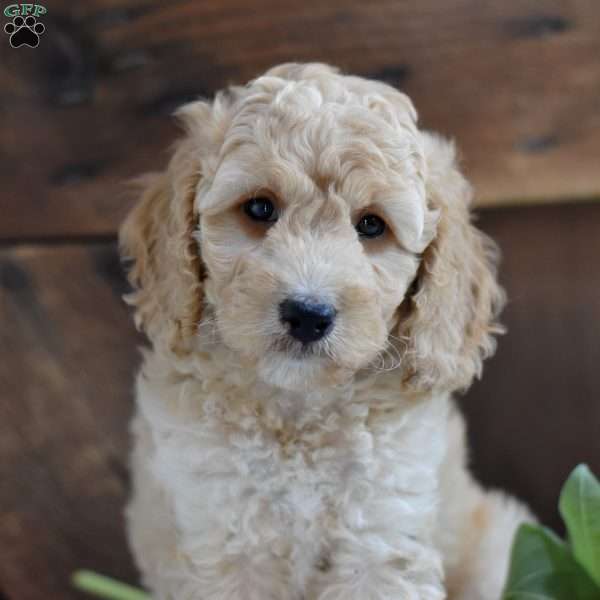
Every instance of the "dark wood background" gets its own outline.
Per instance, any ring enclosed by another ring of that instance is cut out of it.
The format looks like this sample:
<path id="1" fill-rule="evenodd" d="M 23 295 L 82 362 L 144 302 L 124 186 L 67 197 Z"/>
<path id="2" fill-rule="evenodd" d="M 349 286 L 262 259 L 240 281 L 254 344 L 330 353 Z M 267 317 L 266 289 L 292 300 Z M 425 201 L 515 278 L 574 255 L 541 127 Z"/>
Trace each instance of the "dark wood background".
<path id="1" fill-rule="evenodd" d="M 120 297 L 125 288 L 116 250 L 116 227 L 130 203 L 123 193 L 123 180 L 164 164 L 176 130 L 169 115 L 178 104 L 256 75 L 273 63 L 290 60 L 325 60 L 353 72 L 390 81 L 412 95 L 425 126 L 455 137 L 463 153 L 465 168 L 477 188 L 481 226 L 498 240 L 505 256 L 501 276 L 510 297 L 504 318 L 509 330 L 483 377 L 460 402 L 468 415 L 475 473 L 488 485 L 503 487 L 527 500 L 545 522 L 560 529 L 555 503 L 562 482 L 575 463 L 586 461 L 600 474 L 600 204 L 592 201 L 600 195 L 600 5 L 593 0 L 454 0 L 293 2 L 225 0 L 150 2 L 99 0 L 79 2 L 48 1 L 40 47 L 11 49 L 7 37 L 0 37 L 0 543 L 0 600 L 74 599 L 81 597 L 69 588 L 69 573 L 82 566 L 134 582 L 136 577 L 127 550 L 121 513 L 127 490 L 127 429 L 139 339 Z"/>

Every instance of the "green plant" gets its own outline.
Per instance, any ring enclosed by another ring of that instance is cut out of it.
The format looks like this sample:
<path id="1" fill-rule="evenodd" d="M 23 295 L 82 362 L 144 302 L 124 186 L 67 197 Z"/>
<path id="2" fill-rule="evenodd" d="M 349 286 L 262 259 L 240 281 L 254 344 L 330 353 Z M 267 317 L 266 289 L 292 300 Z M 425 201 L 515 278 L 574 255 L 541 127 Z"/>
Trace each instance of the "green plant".
<path id="1" fill-rule="evenodd" d="M 77 589 L 106 600 L 151 600 L 150 596 L 141 590 L 113 579 L 90 571 L 82 570 L 75 572 L 72 577 L 72 583 Z"/>
<path id="2" fill-rule="evenodd" d="M 550 530 L 544 527 L 530 524 L 522 525 L 515 536 L 507 581 L 502 600 L 600 600 L 600 483 L 586 465 L 579 465 L 570 475 L 562 490 L 559 503 L 560 513 L 567 527 L 568 541 L 564 542 Z"/>

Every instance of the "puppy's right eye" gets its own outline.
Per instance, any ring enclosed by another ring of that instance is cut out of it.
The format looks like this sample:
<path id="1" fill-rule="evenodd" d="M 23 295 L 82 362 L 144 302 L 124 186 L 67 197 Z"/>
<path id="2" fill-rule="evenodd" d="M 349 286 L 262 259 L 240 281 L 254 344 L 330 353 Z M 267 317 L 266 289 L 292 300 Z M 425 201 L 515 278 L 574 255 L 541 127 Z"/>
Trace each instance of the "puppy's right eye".
<path id="1" fill-rule="evenodd" d="M 245 214 L 253 220 L 263 222 L 267 222 L 271 223 L 276 221 L 278 217 L 278 213 L 274 203 L 269 197 L 257 197 L 248 200 L 244 203 L 243 207 Z"/>

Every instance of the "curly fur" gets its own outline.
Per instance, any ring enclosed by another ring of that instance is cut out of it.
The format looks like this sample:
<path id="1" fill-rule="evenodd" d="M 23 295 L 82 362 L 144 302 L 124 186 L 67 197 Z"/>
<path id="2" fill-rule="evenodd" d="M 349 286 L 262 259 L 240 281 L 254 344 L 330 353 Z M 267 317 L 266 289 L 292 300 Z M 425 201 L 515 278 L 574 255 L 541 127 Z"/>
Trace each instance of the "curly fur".
<path id="1" fill-rule="evenodd" d="M 385 84 L 343 75 L 323 64 L 286 64 L 245 85 L 220 92 L 212 102 L 196 101 L 178 111 L 186 132 L 165 172 L 143 180 L 143 197 L 121 228 L 123 255 L 132 260 L 130 275 L 135 319 L 151 340 L 138 379 L 132 467 L 135 485 L 128 511 L 130 540 L 147 587 L 161 600 L 440 600 L 490 600 L 499 598 L 514 529 L 529 516 L 525 508 L 497 493 L 485 493 L 465 470 L 464 426 L 450 393 L 467 388 L 495 347 L 493 335 L 501 330 L 495 320 L 504 298 L 495 278 L 495 247 L 469 220 L 470 187 L 457 169 L 453 144 L 417 128 L 417 115 L 408 97 Z M 278 317 L 278 304 L 290 294 L 313 295 L 338 307 L 335 329 L 308 352 L 293 343 Z M 245 199 L 266 194 L 279 206 L 280 219 L 269 228 L 250 221 L 240 208 Z M 353 225 L 366 210 L 384 217 L 389 227 L 382 239 L 360 240 Z"/>

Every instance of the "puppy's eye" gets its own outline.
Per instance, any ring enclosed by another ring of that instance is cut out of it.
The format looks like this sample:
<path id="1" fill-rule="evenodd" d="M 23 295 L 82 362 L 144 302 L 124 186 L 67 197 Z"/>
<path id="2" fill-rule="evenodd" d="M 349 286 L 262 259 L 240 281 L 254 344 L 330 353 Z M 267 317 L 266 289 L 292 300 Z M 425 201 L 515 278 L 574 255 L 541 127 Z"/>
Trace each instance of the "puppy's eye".
<path id="1" fill-rule="evenodd" d="M 385 222 L 378 216 L 371 214 L 363 215 L 356 225 L 356 229 L 360 237 L 371 238 L 377 237 L 383 234 L 386 228 Z"/>
<path id="2" fill-rule="evenodd" d="M 267 222 L 274 222 L 277 220 L 278 216 L 277 210 L 272 200 L 266 197 L 258 197 L 247 200 L 242 207 L 247 216 L 256 221 Z"/>

